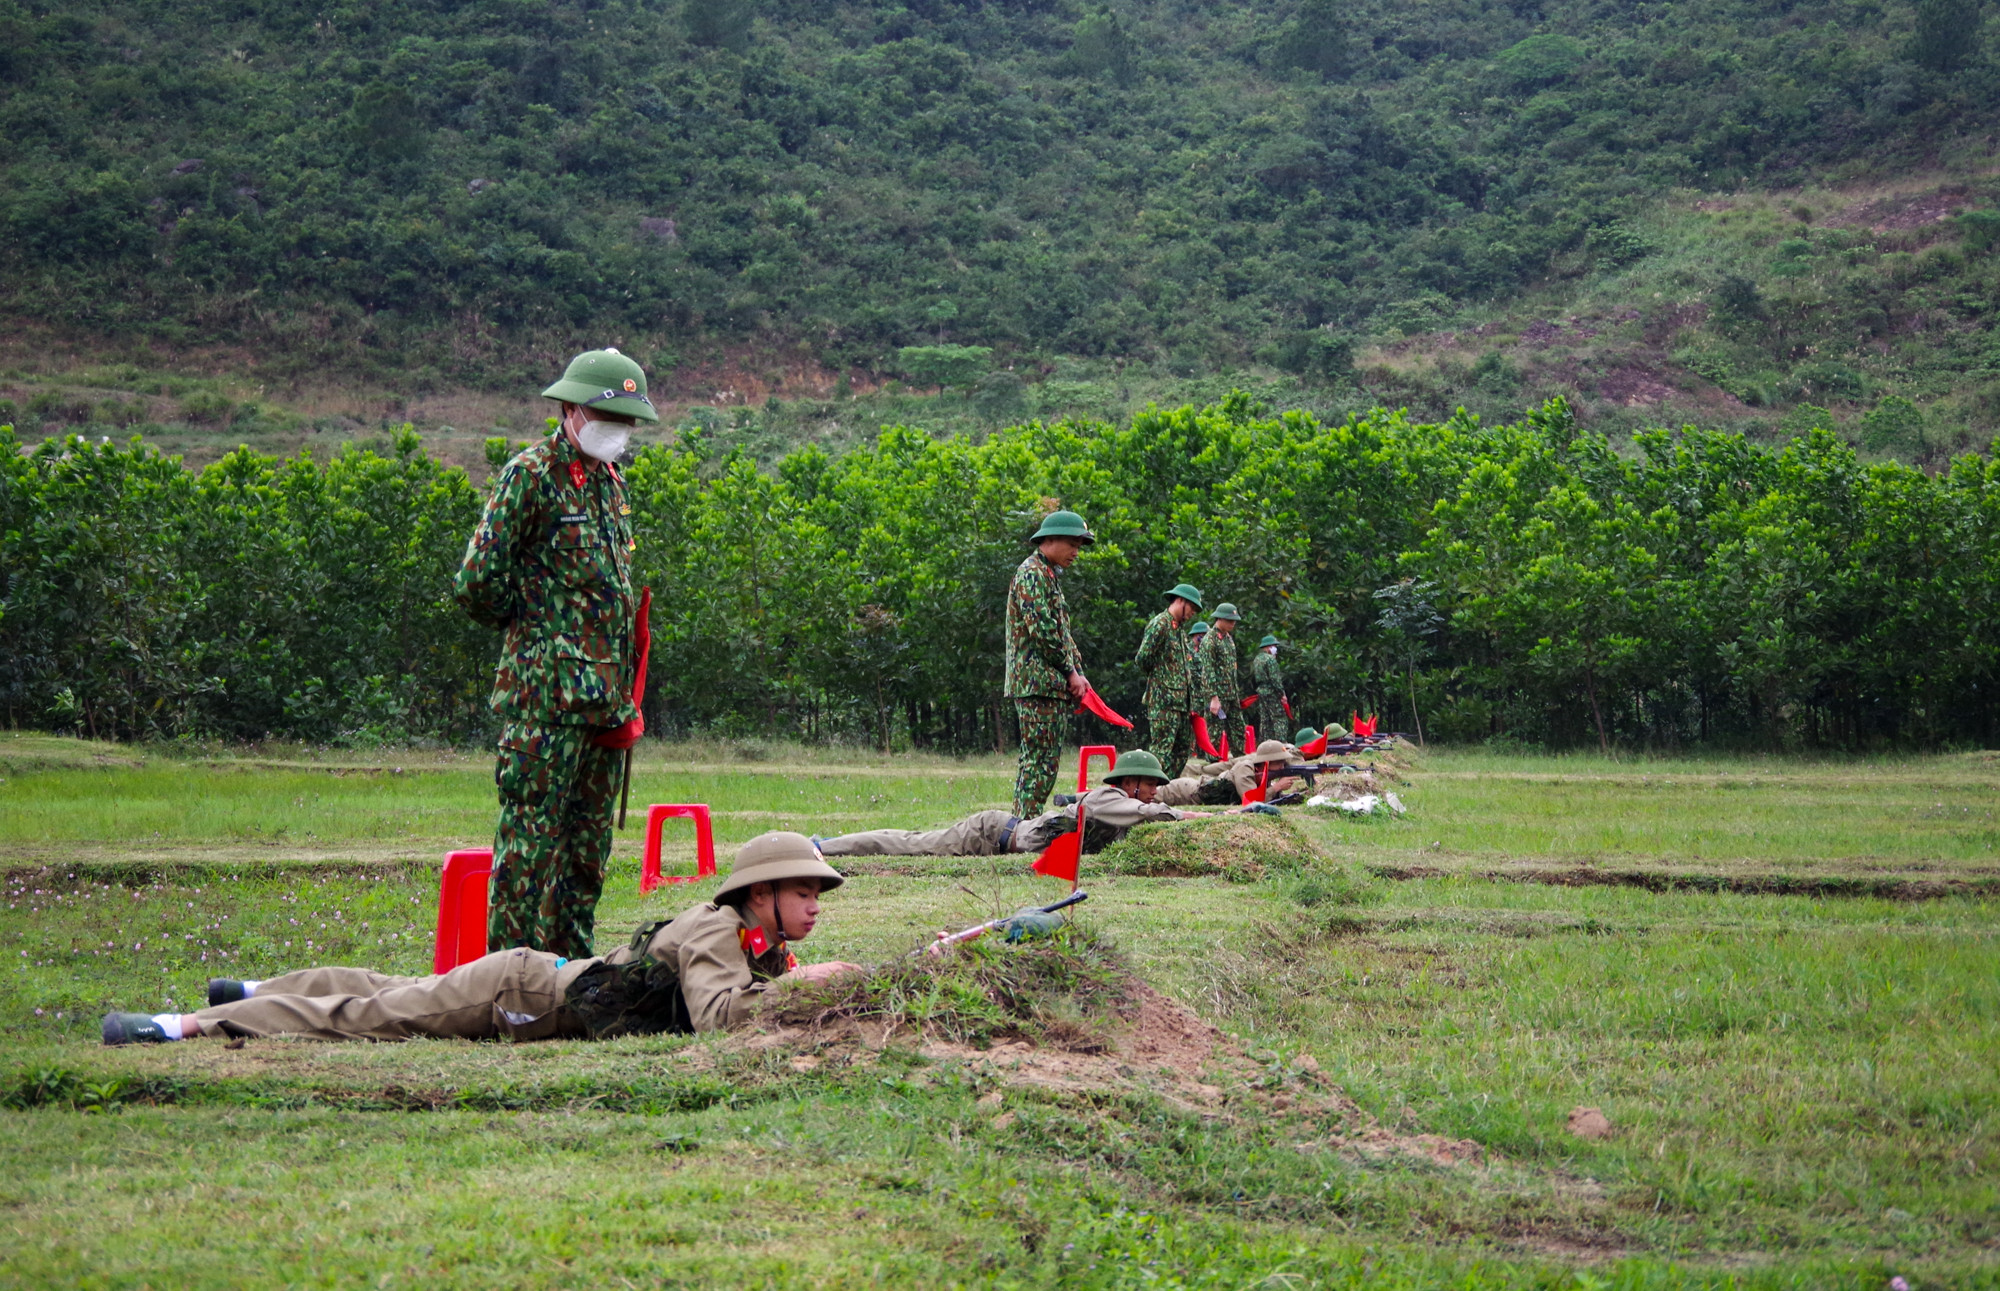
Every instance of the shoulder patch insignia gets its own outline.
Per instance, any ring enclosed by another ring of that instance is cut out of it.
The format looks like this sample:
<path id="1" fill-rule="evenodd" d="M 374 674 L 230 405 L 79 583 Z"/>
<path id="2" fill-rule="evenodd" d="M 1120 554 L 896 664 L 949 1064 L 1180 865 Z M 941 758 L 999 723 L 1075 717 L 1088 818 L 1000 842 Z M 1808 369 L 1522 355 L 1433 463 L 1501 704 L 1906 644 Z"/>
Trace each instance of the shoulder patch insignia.
<path id="1" fill-rule="evenodd" d="M 764 955 L 770 948 L 769 940 L 763 928 L 760 926 L 755 928 L 739 929 L 739 940 L 742 948 L 754 957 Z"/>
<path id="2" fill-rule="evenodd" d="M 580 490 L 585 486 L 585 468 L 581 462 L 573 461 L 569 463 L 569 475 L 574 486 Z"/>

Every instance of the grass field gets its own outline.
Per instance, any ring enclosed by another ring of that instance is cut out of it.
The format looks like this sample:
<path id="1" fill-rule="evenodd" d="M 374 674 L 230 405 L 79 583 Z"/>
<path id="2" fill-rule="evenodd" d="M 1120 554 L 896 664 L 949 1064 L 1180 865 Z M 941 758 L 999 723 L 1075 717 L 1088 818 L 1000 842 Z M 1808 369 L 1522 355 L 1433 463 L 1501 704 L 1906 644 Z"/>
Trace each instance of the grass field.
<path id="1" fill-rule="evenodd" d="M 1200 1114 L 1124 1085 L 1081 1094 L 994 1087 L 980 1073 L 892 1047 L 869 1067 L 803 1071 L 775 1056 L 702 1038 L 532 1045 L 200 1043 L 108 1052 L 95 1043 L 105 1009 L 192 1007 L 208 975 L 258 976 L 314 961 L 422 971 L 429 959 L 438 856 L 491 832 L 491 766 L 482 755 L 138 750 L 0 733 L 0 1037 L 1 1286 L 529 1285 L 1674 1287 L 1681 1286 L 2000 1286 L 2000 862 L 1994 859 L 2000 763 L 1986 754 L 1861 761 L 1537 759 L 1435 751 L 1407 772 L 1404 820 L 1293 818 L 1321 854 L 1319 872 L 1247 882 L 1095 875 L 1085 916 L 1151 984 L 1227 1031 L 1277 1082 L 1309 1056 L 1370 1118 L 1401 1133 L 1476 1140 L 1485 1158 L 1456 1165 L 1338 1151 L 1326 1116 L 1226 1098 L 1234 1114 Z M 708 801 L 725 845 L 777 826 L 829 833 L 866 824 L 929 825 L 1006 799 L 1008 763 L 781 749 L 646 748 L 632 801 Z M 967 860 L 866 866 L 828 904 L 811 956 L 880 960 L 1046 889 L 1014 868 Z M 637 896 L 637 829 L 622 837 L 600 917 L 601 942 L 707 888 Z M 1602 1108 L 1614 1132 L 1588 1141 L 1565 1129 L 1577 1105 Z"/>

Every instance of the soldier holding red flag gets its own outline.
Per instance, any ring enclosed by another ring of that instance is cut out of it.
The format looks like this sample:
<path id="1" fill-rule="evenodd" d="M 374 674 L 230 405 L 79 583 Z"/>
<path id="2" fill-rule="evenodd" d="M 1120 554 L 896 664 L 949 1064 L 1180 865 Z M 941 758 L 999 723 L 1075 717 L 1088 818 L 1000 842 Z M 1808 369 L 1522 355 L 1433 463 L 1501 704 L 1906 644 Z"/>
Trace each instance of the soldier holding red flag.
<path id="1" fill-rule="evenodd" d="M 581 353 L 542 395 L 560 403 L 561 417 L 549 436 L 521 452 L 502 469 L 455 580 L 454 597 L 476 621 L 505 631 L 491 705 L 502 720 L 496 774 L 501 809 L 494 846 L 488 949 L 530 948 L 580 960 L 592 954 L 595 911 L 612 842 L 612 815 L 625 754 L 640 735 L 644 624 L 631 579 L 632 523 L 622 481 L 615 466 L 637 422 L 658 422 L 640 365 L 613 349 Z"/>
<path id="2" fill-rule="evenodd" d="M 1014 815 L 1027 818 L 1040 810 L 1055 785 L 1061 747 L 1067 735 L 1073 706 L 1092 694 L 1071 629 L 1060 576 L 1096 538 L 1078 513 L 1060 509 L 1047 515 L 1030 541 L 1034 549 L 1017 567 L 1007 597 L 1004 695 L 1014 701 L 1021 743 L 1014 794 Z"/>

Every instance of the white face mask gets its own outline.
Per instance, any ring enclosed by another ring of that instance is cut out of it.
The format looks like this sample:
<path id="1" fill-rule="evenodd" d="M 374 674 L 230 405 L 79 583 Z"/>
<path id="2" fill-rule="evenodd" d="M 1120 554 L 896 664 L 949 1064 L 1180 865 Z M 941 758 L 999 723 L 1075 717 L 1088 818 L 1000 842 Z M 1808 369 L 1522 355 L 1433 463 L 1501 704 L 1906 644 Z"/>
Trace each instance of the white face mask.
<path id="1" fill-rule="evenodd" d="M 578 444 L 582 451 L 594 458 L 608 463 L 616 460 L 623 452 L 629 440 L 631 427 L 625 424 L 584 418 L 576 429 Z"/>

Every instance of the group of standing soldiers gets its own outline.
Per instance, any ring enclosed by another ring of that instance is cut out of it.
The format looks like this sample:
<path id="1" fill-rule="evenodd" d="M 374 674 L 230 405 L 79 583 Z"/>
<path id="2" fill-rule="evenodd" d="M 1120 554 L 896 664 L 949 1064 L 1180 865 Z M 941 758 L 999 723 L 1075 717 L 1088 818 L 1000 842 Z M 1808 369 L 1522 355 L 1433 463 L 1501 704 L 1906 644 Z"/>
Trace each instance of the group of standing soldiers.
<path id="1" fill-rule="evenodd" d="M 1183 581 L 1165 594 L 1169 604 L 1146 623 L 1135 660 L 1148 679 L 1144 698 L 1152 753 L 1170 776 L 1178 776 L 1200 746 L 1225 738 L 1232 750 L 1247 751 L 1244 712 L 1254 702 L 1259 732 L 1283 734 L 1290 714 L 1273 635 L 1260 640 L 1250 668 L 1251 695 L 1243 695 L 1235 632 L 1242 617 L 1233 603 L 1218 603 L 1208 624 L 1195 620 L 1205 606 L 1200 590 Z M 1030 540 L 1034 550 L 1019 564 L 1007 597 L 1005 695 L 1014 701 L 1021 740 L 1013 807 L 1014 815 L 1026 819 L 1037 813 L 1053 789 L 1072 706 L 1091 690 L 1072 634 L 1060 576 L 1095 538 L 1080 514 L 1062 509 L 1048 515 Z"/>

